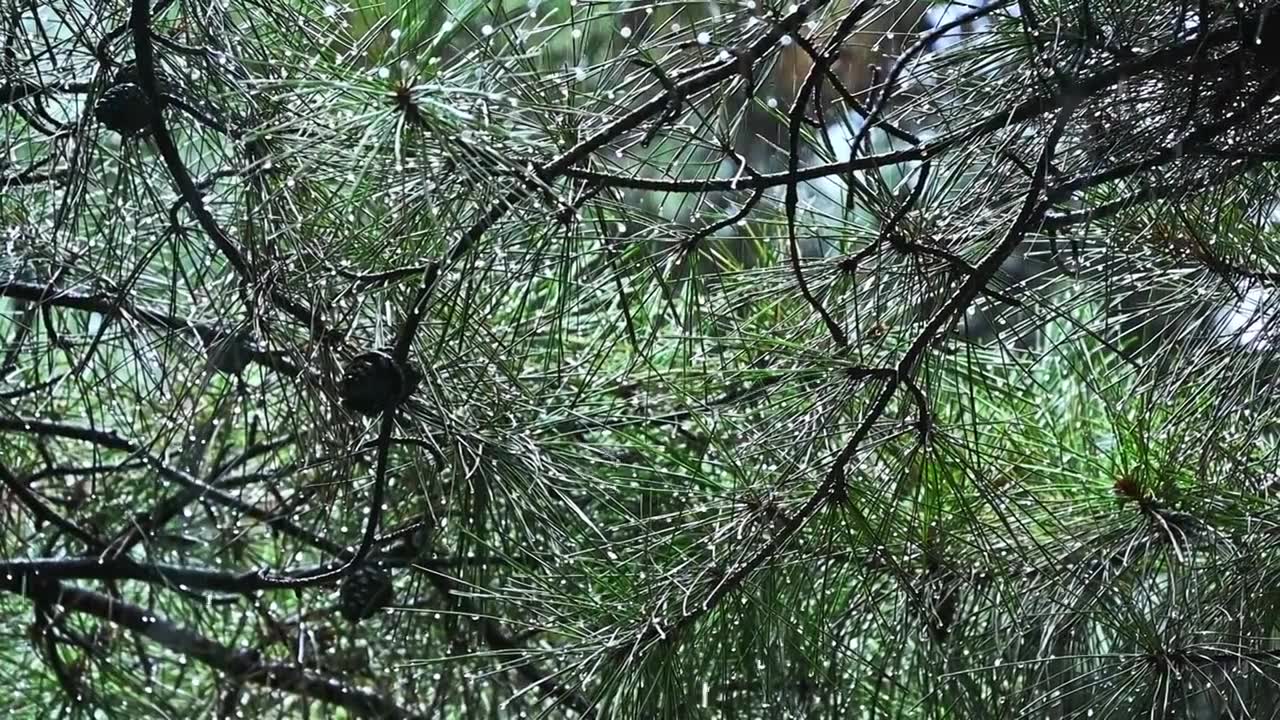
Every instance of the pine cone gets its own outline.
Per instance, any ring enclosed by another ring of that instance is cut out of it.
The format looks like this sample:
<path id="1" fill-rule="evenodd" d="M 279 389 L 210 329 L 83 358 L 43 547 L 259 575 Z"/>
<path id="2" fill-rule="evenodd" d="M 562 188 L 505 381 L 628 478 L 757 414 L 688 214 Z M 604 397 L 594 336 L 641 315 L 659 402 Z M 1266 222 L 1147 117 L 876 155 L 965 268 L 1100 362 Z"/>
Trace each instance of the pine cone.
<path id="1" fill-rule="evenodd" d="M 140 70 L 134 62 L 129 62 L 118 69 L 112 77 L 112 85 L 117 86 L 127 84 L 142 85 Z M 174 91 L 174 86 L 167 75 L 156 69 L 156 80 L 158 89 L 162 95 L 172 95 Z"/>
<path id="2" fill-rule="evenodd" d="M 135 83 L 122 83 L 108 88 L 98 99 L 94 107 L 94 117 L 106 127 L 124 136 L 132 135 L 148 128 L 150 122 L 151 104 L 144 90 Z"/>
<path id="3" fill-rule="evenodd" d="M 356 356 L 345 368 L 341 381 L 340 394 L 344 404 L 350 410 L 368 416 L 372 416 L 395 408 L 415 391 L 419 380 L 419 375 L 413 368 L 399 366 L 390 355 L 381 351 L 369 351 Z"/>
<path id="4" fill-rule="evenodd" d="M 340 612 L 344 619 L 354 624 L 373 616 L 381 609 L 391 604 L 394 599 L 394 590 L 390 575 L 378 567 L 372 566 L 363 566 L 356 569 L 346 576 L 340 588 Z"/>
<path id="5" fill-rule="evenodd" d="M 235 375 L 245 371 L 252 359 L 253 354 L 251 337 L 243 331 L 237 331 L 229 334 L 212 343 L 208 349 L 208 358 L 212 367 L 222 373 Z"/>
<path id="6" fill-rule="evenodd" d="M 140 73 L 136 63 L 130 62 L 118 68 L 112 78 L 112 85 L 135 84 L 141 86 Z"/>

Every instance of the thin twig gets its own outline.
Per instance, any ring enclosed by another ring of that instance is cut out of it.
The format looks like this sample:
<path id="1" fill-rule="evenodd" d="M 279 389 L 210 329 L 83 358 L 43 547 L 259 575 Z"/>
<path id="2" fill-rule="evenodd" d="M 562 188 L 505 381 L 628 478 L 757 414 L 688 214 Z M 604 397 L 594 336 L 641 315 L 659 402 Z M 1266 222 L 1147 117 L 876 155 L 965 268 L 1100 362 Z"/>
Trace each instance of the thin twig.
<path id="1" fill-rule="evenodd" d="M 260 685 L 341 707 L 354 716 L 376 718 L 383 720 L 410 720 L 418 715 L 397 705 L 385 696 L 342 683 L 329 676 L 322 676 L 293 665 L 266 662 L 255 652 L 224 645 L 159 616 L 154 612 L 109 596 L 46 579 L 36 580 L 28 576 L 0 576 L 0 589 L 44 603 L 58 605 L 66 611 L 85 614 L 118 625 L 179 655 L 196 661 L 225 674 L 235 681 Z"/>
<path id="2" fill-rule="evenodd" d="M 770 538 L 768 542 L 725 577 L 700 603 L 688 605 L 693 608 L 669 623 L 665 631 L 670 634 L 688 626 L 717 607 L 720 602 L 740 588 L 752 573 L 771 558 L 796 535 L 813 515 L 835 496 L 846 474 L 846 468 L 860 450 L 862 443 L 885 412 L 903 380 L 912 374 L 939 332 L 981 294 L 981 289 L 997 272 L 1007 256 L 1015 250 L 1038 217 L 1047 210 L 1047 204 L 1040 201 L 1050 163 L 1074 107 L 1070 105 L 1060 111 L 1042 151 L 1035 176 L 1026 192 L 1021 210 L 1001 241 L 977 268 L 978 273 L 968 279 L 933 317 L 900 360 L 893 377 L 888 378 L 859 425 L 836 458 L 823 480 L 802 508 L 793 515 L 789 523 Z M 641 637 L 648 637 L 648 632 L 642 632 Z"/>
<path id="3" fill-rule="evenodd" d="M 260 283 L 256 273 L 239 249 L 224 232 L 204 203 L 202 194 L 193 181 L 168 130 L 164 116 L 165 98 L 158 83 L 151 27 L 151 9 L 149 0 L 131 0 L 130 29 L 132 33 L 140 86 L 148 96 L 152 138 L 182 196 L 199 224 L 244 283 L 254 287 Z M 311 309 L 272 287 L 268 295 L 278 307 L 321 336 L 327 335 L 322 319 Z"/>

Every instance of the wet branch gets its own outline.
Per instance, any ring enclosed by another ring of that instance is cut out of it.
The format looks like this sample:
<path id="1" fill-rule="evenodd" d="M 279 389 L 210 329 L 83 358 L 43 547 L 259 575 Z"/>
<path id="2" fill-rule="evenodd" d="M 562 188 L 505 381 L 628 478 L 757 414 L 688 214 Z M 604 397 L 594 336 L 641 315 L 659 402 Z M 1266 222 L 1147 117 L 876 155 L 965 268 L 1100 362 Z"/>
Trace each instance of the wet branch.
<path id="1" fill-rule="evenodd" d="M 150 640 L 174 653 L 194 660 L 225 674 L 236 682 L 260 685 L 341 707 L 355 716 L 385 720 L 410 720 L 421 716 L 400 707 L 386 697 L 292 665 L 264 662 L 256 652 L 227 646 L 174 623 L 143 608 L 106 595 L 65 585 L 55 580 L 0 575 L 0 589 L 26 597 L 38 603 L 59 606 L 67 611 L 89 615 L 112 623 Z"/>

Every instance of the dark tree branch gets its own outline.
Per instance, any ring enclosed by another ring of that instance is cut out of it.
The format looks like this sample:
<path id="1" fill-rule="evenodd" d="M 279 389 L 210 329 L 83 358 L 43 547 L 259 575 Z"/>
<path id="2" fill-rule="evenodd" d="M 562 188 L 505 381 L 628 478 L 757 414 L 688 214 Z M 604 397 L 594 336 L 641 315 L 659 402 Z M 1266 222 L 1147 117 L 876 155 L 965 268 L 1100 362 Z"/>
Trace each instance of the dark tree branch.
<path id="1" fill-rule="evenodd" d="M 760 189 L 753 192 L 737 211 L 726 217 L 693 231 L 680 242 L 681 249 L 687 253 L 694 253 L 703 240 L 726 228 L 731 227 L 747 217 L 753 210 L 764 196 L 764 190 Z M 756 171 L 746 164 L 745 158 L 738 157 L 745 172 L 753 176 L 757 175 Z"/>
<path id="2" fill-rule="evenodd" d="M 281 588 L 297 588 L 327 583 L 341 578 L 360 565 L 371 553 L 375 544 L 383 510 L 391 435 L 395 422 L 396 408 L 383 411 L 382 422 L 376 452 L 374 485 L 371 491 L 364 531 L 359 545 L 355 551 L 346 556 L 340 553 L 338 566 L 323 566 L 295 571 L 284 574 L 275 574 L 265 570 L 259 574 L 259 580 L 268 587 Z"/>
<path id="3" fill-rule="evenodd" d="M 870 170 L 933 157 L 982 137 L 1056 110 L 1113 87 L 1124 80 L 1149 71 L 1173 67 L 1195 54 L 1201 46 L 1201 39 L 1194 39 L 1141 56 L 1131 61 L 1117 63 L 1077 82 L 1066 92 L 1035 95 L 1010 107 L 991 113 L 968 126 L 923 142 L 916 147 L 798 169 L 795 173 L 783 172 L 764 174 L 750 178 L 710 178 L 703 180 L 685 180 L 632 177 L 568 166 L 561 172 L 563 176 L 595 182 L 607 187 L 679 193 L 698 193 L 764 189 L 783 186 L 791 182 L 805 182 L 858 171 Z M 1204 40 L 1212 48 L 1234 41 L 1239 30 L 1235 25 L 1213 30 Z"/>
<path id="4" fill-rule="evenodd" d="M 72 521 L 63 517 L 49 506 L 28 484 L 16 476 L 4 465 L 0 463 L 0 483 L 9 488 L 38 520 L 52 524 L 60 530 L 79 540 L 92 550 L 100 550 L 106 547 L 106 543 Z"/>
<path id="5" fill-rule="evenodd" d="M 55 92 L 79 93 L 81 94 L 89 92 L 92 87 L 91 83 L 42 83 L 18 79 L 0 86 L 0 107 Z"/>
<path id="6" fill-rule="evenodd" d="M 168 130 L 164 116 L 165 98 L 157 81 L 155 56 L 151 28 L 151 10 L 149 0 L 131 0 L 130 29 L 132 34 L 140 84 L 149 98 L 150 121 L 153 140 L 182 196 L 198 223 L 244 283 L 253 286 L 261 284 L 257 274 L 238 248 L 224 232 L 204 203 L 202 193 L 193 180 Z M 271 287 L 268 294 L 273 303 L 314 332 L 323 337 L 328 335 L 322 319 L 313 309 L 293 299 L 275 287 Z"/>
<path id="7" fill-rule="evenodd" d="M 892 377 L 888 377 L 860 424 L 836 458 L 827 474 L 809 499 L 787 524 L 769 539 L 767 543 L 730 572 L 700 603 L 694 604 L 678 618 L 666 621 L 666 628 L 656 631 L 669 634 L 689 626 L 718 606 L 720 602 L 738 590 L 757 569 L 775 555 L 800 531 L 812 516 L 834 498 L 838 498 L 848 467 L 875 425 L 885 413 L 897 391 L 912 374 L 939 332 L 953 321 L 982 292 L 982 288 L 993 278 L 1008 255 L 1013 252 L 1049 205 L 1040 200 L 1052 159 L 1074 106 L 1068 106 L 1060 111 L 1045 143 L 1030 187 L 1026 190 L 1020 211 L 1000 242 L 976 268 L 977 272 L 966 281 L 928 323 L 900 360 Z M 637 637 L 651 640 L 655 633 L 645 629 Z"/>
<path id="8" fill-rule="evenodd" d="M 384 696 L 345 684 L 333 678 L 311 673 L 297 666 L 264 662 L 255 652 L 227 646 L 180 626 L 145 609 L 99 593 L 64 585 L 58 581 L 0 574 L 0 589 L 29 598 L 36 602 L 59 606 L 67 611 L 85 614 L 115 624 L 151 641 L 178 655 L 189 658 L 225 674 L 236 682 L 260 685 L 341 707 L 355 716 L 385 720 L 411 720 L 420 716 L 399 706 Z"/>
<path id="9" fill-rule="evenodd" d="M 848 338 L 844 331 L 809 288 L 804 276 L 800 260 L 800 251 L 796 231 L 799 183 L 794 179 L 799 170 L 801 129 L 805 108 L 824 77 L 819 64 L 815 62 L 810 68 L 790 108 L 788 134 L 788 161 L 787 172 L 791 179 L 786 185 L 784 201 L 790 264 L 799 291 L 811 308 L 818 314 L 835 344 L 842 349 L 848 346 Z M 819 57 L 825 65 L 825 59 L 839 48 L 874 4 L 874 0 L 863 0 L 846 14 Z M 857 139 L 851 143 L 851 152 L 856 154 L 858 143 Z"/>
<path id="10" fill-rule="evenodd" d="M 575 167 L 604 147 L 640 127 L 647 121 L 668 111 L 675 96 L 691 97 L 739 75 L 741 62 L 752 64 L 777 51 L 781 37 L 797 31 L 810 15 L 828 4 L 831 0 L 807 0 L 783 18 L 736 57 L 713 61 L 671 76 L 680 79 L 662 92 L 611 123 L 593 136 L 583 140 L 554 160 L 532 171 L 538 184 L 545 185 L 558 178 L 576 176 Z M 399 361 L 406 356 L 426 309 L 426 304 L 440 273 L 445 272 L 467 254 L 482 237 L 514 207 L 529 197 L 537 186 L 524 185 L 513 190 L 491 206 L 455 243 L 444 262 L 432 265 L 409 309 L 407 316 L 398 336 L 394 355 Z M 616 186 L 607 175 L 596 174 L 602 187 Z M 741 189 L 754 189 L 758 179 L 754 178 Z M 735 180 L 726 180 L 735 185 L 724 189 L 738 189 Z"/>
<path id="11" fill-rule="evenodd" d="M 160 311 L 138 306 L 129 298 L 113 298 L 104 293 L 85 294 L 41 284 L 16 281 L 0 282 L 0 297 L 8 297 L 33 303 L 37 305 L 72 309 L 120 318 L 132 317 L 151 327 L 164 330 L 193 332 L 206 348 L 231 337 L 233 333 L 214 326 L 174 317 Z M 279 353 L 261 350 L 250 346 L 244 349 L 252 362 L 289 376 L 299 375 L 302 371 Z"/>
<path id="12" fill-rule="evenodd" d="M 170 467 L 151 456 L 144 448 L 112 431 L 22 417 L 0 417 L 0 432 L 8 432 L 75 439 L 125 453 L 142 459 L 165 478 L 187 489 L 197 492 L 203 497 L 258 521 L 270 528 L 331 554 L 342 554 L 341 546 L 298 526 L 279 514 L 267 511 L 238 499 L 179 470 Z"/>
<path id="13" fill-rule="evenodd" d="M 50 182 L 60 182 L 68 176 L 67 170 L 58 170 L 50 173 L 38 173 L 25 171 L 12 175 L 0 175 L 0 188 L 34 185 Z"/>

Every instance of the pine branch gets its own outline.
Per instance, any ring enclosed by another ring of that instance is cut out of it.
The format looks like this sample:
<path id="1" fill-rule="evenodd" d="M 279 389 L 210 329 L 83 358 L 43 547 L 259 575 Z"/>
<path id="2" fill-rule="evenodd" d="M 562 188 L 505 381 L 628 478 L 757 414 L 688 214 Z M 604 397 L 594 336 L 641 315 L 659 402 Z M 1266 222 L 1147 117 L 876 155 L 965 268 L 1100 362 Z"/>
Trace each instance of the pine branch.
<path id="1" fill-rule="evenodd" d="M 142 608 L 102 594 L 70 586 L 48 579 L 33 581 L 26 577 L 0 576 L 0 588 L 40 603 L 55 604 L 67 611 L 87 615 L 115 624 L 151 641 L 178 655 L 198 662 L 224 674 L 234 682 L 261 685 L 343 708 L 357 717 L 376 718 L 380 720 L 410 720 L 421 716 L 398 706 L 384 696 L 348 685 L 329 677 L 309 672 L 297 666 L 265 662 L 253 651 L 230 647 L 196 633 Z"/>

